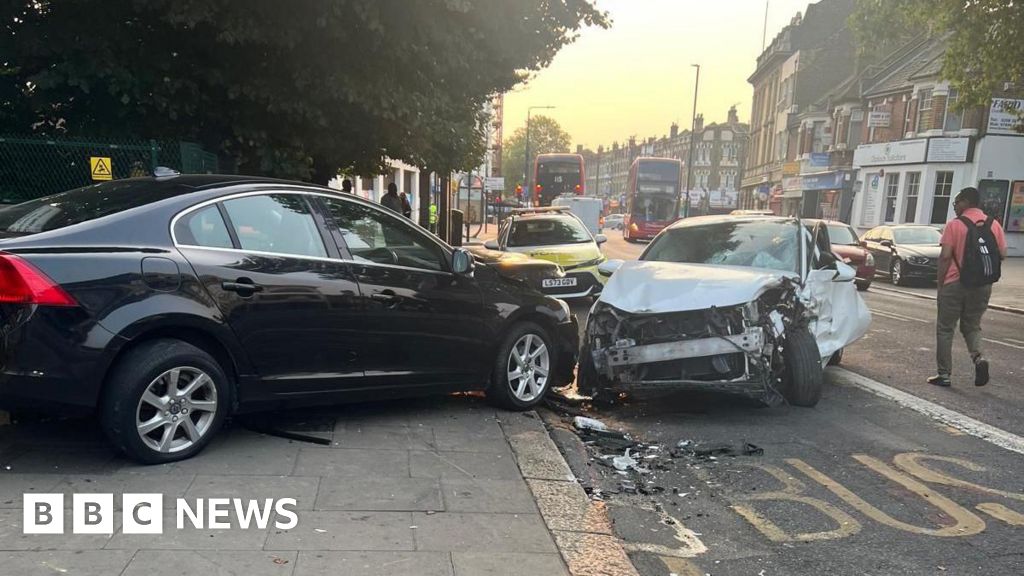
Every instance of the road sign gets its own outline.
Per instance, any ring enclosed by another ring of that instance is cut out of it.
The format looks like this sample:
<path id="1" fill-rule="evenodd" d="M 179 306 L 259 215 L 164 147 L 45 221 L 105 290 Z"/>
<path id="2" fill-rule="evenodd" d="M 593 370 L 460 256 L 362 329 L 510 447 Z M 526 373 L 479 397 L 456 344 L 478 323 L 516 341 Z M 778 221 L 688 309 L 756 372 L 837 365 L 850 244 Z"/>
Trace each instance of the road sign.
<path id="1" fill-rule="evenodd" d="M 111 157 L 90 157 L 90 168 L 92 180 L 101 181 L 107 181 L 112 180 Z"/>
<path id="2" fill-rule="evenodd" d="M 505 181 L 504 177 L 486 177 L 485 180 L 485 189 L 488 191 L 505 191 Z"/>

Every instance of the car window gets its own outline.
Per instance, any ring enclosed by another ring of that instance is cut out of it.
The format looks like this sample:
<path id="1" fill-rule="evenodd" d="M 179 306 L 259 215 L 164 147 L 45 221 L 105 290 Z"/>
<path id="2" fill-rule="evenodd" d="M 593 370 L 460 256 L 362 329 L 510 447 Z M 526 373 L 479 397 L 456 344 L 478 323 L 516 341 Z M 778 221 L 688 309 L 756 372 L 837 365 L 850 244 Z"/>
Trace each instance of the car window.
<path id="1" fill-rule="evenodd" d="M 511 225 L 508 240 L 508 247 L 540 246 L 585 243 L 594 241 L 583 224 L 571 216 L 562 218 L 524 218 L 515 220 Z"/>
<path id="2" fill-rule="evenodd" d="M 225 201 L 224 206 L 238 238 L 241 249 L 264 252 L 302 256 L 327 257 L 325 246 L 303 195 L 297 194 L 269 194 L 241 198 Z"/>
<path id="3" fill-rule="evenodd" d="M 894 237 L 897 244 L 922 245 L 932 245 L 940 243 L 941 235 L 940 231 L 932 227 L 922 226 L 924 227 L 904 228 L 898 228 L 894 230 Z"/>
<path id="4" fill-rule="evenodd" d="M 227 227 L 217 206 L 212 205 L 187 214 L 180 218 L 175 225 L 174 232 L 175 238 L 179 244 L 185 245 L 220 248 L 232 248 L 233 244 Z"/>
<path id="5" fill-rule="evenodd" d="M 857 245 L 859 242 L 852 228 L 845 225 L 828 225 L 828 232 L 832 244 L 843 245 Z"/>
<path id="6" fill-rule="evenodd" d="M 446 255 L 438 245 L 427 238 L 410 224 L 374 208 L 354 202 L 330 198 L 322 198 L 332 223 L 338 230 L 353 259 L 357 261 L 396 265 L 435 271 L 446 271 Z"/>
<path id="7" fill-rule="evenodd" d="M 658 236 L 641 258 L 646 261 L 656 261 L 757 267 L 792 272 L 799 271 L 799 246 L 797 242 L 797 227 L 790 222 L 760 222 L 741 221 L 717 223 L 712 225 L 691 226 L 669 229 Z"/>

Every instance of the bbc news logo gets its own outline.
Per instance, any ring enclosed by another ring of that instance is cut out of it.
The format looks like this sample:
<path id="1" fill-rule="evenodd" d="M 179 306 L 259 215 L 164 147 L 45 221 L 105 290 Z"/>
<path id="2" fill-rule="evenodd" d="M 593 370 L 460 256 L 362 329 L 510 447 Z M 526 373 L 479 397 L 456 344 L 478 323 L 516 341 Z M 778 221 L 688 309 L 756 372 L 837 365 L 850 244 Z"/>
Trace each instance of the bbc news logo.
<path id="1" fill-rule="evenodd" d="M 183 498 L 177 498 L 175 504 L 176 529 L 183 530 L 188 525 L 198 529 L 230 529 L 232 514 L 239 528 L 248 529 L 252 526 L 259 529 L 266 529 L 276 512 L 275 528 L 285 530 L 296 528 L 299 518 L 294 509 L 298 503 L 293 498 L 253 500 L 244 500 L 236 498 L 198 498 L 192 503 Z M 113 493 L 100 494 L 72 494 L 72 534 L 113 534 L 116 512 Z M 126 534 L 162 534 L 164 530 L 163 494 L 154 493 L 124 493 L 121 498 L 122 532 Z M 65 534 L 64 515 L 65 494 L 23 494 L 23 534 Z"/>

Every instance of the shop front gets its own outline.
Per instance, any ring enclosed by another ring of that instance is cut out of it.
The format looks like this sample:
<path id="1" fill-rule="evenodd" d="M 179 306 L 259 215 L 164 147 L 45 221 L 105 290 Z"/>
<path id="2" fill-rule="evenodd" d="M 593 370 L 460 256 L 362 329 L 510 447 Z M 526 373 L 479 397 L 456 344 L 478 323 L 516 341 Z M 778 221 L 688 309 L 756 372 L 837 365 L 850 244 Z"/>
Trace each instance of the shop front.
<path id="1" fill-rule="evenodd" d="M 823 173 L 811 174 L 801 176 L 802 200 L 801 216 L 805 218 L 816 218 L 848 221 L 850 213 L 849 207 L 849 200 L 852 196 L 852 175 L 850 171 L 842 170 L 837 170 Z"/>

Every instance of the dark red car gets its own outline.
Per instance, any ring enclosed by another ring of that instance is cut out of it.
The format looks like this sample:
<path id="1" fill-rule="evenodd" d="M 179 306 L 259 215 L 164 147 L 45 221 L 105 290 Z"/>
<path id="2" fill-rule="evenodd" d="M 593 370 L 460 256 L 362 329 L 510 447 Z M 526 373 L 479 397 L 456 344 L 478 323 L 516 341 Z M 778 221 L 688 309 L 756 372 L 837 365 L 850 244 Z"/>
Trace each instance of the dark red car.
<path id="1" fill-rule="evenodd" d="M 855 284 L 860 291 L 867 290 L 875 275 L 875 263 L 873 255 L 862 245 L 855 230 L 848 224 L 836 221 L 825 221 L 828 231 L 833 252 L 845 262 L 857 269 Z"/>

